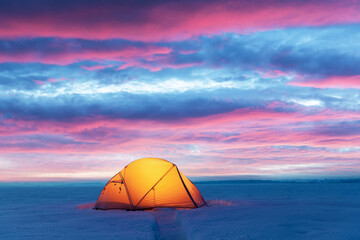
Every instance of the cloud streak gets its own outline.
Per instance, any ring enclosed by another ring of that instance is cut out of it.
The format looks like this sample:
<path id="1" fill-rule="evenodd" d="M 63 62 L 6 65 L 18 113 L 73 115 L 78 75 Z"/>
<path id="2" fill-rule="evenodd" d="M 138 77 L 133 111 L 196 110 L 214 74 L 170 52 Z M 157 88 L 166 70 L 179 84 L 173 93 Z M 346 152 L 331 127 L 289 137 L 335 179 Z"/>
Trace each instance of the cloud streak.
<path id="1" fill-rule="evenodd" d="M 270 2 L 261 0 L 255 1 L 224 1 L 220 3 L 216 1 L 198 1 L 184 2 L 170 1 L 165 3 L 161 1 L 134 1 L 121 4 L 115 1 L 104 1 L 100 3 L 96 1 L 62 1 L 61 5 L 55 1 L 23 1 L 21 8 L 16 4 L 5 1 L 1 2 L 1 21 L 5 27 L 1 28 L 0 36 L 8 38 L 13 37 L 53 37 L 99 39 L 118 38 L 150 41 L 184 39 L 196 35 L 218 34 L 224 32 L 249 32 L 268 29 L 302 26 L 317 26 L 334 24 L 355 23 L 360 21 L 357 1 L 312 1 L 314 0 L 288 2 L 279 0 Z M 336 13 L 332 9 L 337 9 Z"/>
<path id="2" fill-rule="evenodd" d="M 131 42 L 120 40 L 115 40 L 93 41 L 78 39 L 67 39 L 45 38 L 37 38 L 35 39 L 25 39 L 14 41 L 4 40 L 0 40 L 0 62 L 14 62 L 27 63 L 36 62 L 50 64 L 67 65 L 75 62 L 86 61 L 125 61 L 131 59 L 135 59 L 139 58 L 146 59 L 156 54 L 167 54 L 171 52 L 170 48 L 137 42 Z"/>
<path id="3" fill-rule="evenodd" d="M 360 111 L 359 78 L 360 18 L 358 1 L 307 0 L 303 1 L 264 0 L 246 1 L 146 1 L 138 0 L 126 2 L 110 1 L 13 1 L 0 1 L 0 139 L 0 181 L 29 180 L 62 180 L 72 178 L 108 178 L 134 159 L 150 156 L 165 158 L 177 164 L 187 176 L 247 176 L 252 175 L 278 177 L 335 175 L 340 176 L 355 175 L 360 173 Z"/>

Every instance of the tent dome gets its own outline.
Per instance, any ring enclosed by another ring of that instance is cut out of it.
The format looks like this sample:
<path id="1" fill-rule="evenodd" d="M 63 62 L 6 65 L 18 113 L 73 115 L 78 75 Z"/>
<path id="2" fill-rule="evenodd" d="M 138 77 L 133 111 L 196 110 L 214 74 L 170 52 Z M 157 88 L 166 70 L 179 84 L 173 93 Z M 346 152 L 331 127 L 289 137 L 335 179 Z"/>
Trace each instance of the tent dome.
<path id="1" fill-rule="evenodd" d="M 148 209 L 162 207 L 173 207 L 196 208 L 206 205 L 204 198 L 194 184 L 180 172 L 176 165 L 163 159 L 155 158 L 143 158 L 132 162 L 110 179 L 103 189 L 93 209 L 125 209 L 129 210 Z"/>

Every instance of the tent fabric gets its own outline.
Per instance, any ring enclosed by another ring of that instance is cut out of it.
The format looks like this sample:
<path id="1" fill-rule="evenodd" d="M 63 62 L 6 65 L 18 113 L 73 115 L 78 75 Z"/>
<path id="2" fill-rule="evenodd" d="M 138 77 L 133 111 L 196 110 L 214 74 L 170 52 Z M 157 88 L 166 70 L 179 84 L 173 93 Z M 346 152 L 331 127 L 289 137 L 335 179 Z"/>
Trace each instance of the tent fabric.
<path id="1" fill-rule="evenodd" d="M 148 209 L 161 207 L 188 208 L 198 208 L 207 204 L 200 192 L 193 183 L 180 172 L 176 165 L 166 160 L 157 158 L 142 158 L 131 163 L 110 179 L 103 189 L 93 209 L 125 209 L 129 210 Z"/>

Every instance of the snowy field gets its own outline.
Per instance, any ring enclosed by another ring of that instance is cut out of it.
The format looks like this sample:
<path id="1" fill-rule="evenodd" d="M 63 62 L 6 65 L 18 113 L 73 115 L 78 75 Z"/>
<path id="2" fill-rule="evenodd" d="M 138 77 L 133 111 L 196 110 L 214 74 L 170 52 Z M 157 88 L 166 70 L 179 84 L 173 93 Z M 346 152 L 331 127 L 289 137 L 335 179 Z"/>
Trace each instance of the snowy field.
<path id="1" fill-rule="evenodd" d="M 242 182 L 232 183 L 198 183 L 197 185 L 210 206 L 197 209 L 181 210 L 164 209 L 152 211 L 96 211 L 91 209 L 91 203 L 95 202 L 102 189 L 104 184 L 44 184 L 23 186 L 11 184 L 0 184 L 0 239 L 102 239 L 244 239 L 248 240 L 261 239 L 320 239 L 329 240 L 333 239 L 356 240 L 360 239 L 360 183 L 246 183 Z"/>

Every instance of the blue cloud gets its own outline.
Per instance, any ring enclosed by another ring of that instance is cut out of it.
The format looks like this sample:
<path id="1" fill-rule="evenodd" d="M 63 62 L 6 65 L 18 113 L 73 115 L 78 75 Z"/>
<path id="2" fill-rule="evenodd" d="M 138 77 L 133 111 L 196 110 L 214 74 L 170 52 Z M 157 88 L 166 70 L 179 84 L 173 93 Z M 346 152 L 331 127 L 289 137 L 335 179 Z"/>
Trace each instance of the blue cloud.
<path id="1" fill-rule="evenodd" d="M 225 34 L 221 36 L 201 37 L 200 41 L 202 47 L 198 52 L 187 55 L 178 54 L 176 59 L 179 63 L 195 61 L 203 62 L 210 67 L 239 68 L 246 69 L 274 69 L 318 76 L 345 75 L 356 75 L 360 74 L 359 66 L 360 62 L 360 54 L 354 50 L 360 48 L 360 33 L 359 35 L 360 25 L 348 25 L 350 26 L 327 27 L 297 28 L 274 31 L 259 32 L 251 35 L 247 35 Z"/>
<path id="2" fill-rule="evenodd" d="M 254 103 L 250 102 L 232 102 L 221 100 L 217 100 L 211 97 L 207 97 L 194 96 L 190 93 L 178 95 L 163 94 L 158 96 L 140 95 L 121 93 L 123 94 L 104 94 L 93 97 L 88 97 L 75 94 L 55 97 L 19 98 L 0 98 L 0 112 L 7 118 L 31 120 L 40 120 L 67 121 L 71 119 L 86 117 L 92 117 L 100 115 L 110 118 L 141 119 L 170 120 L 176 120 L 191 117 L 199 117 L 232 111 L 236 109 L 248 107 L 254 107 Z"/>
<path id="3" fill-rule="evenodd" d="M 151 59 L 146 59 L 147 63 L 161 66 L 164 62 L 170 64 L 202 63 L 204 65 L 177 69 L 165 68 L 155 73 L 141 67 L 116 70 L 124 62 L 104 61 L 103 64 L 114 64 L 115 66 L 96 71 L 87 71 L 81 66 L 94 66 L 99 62 L 87 60 L 63 66 L 52 64 L 28 63 L 0 63 L 0 113 L 7 118 L 26 119 L 45 119 L 61 121 L 82 117 L 101 115 L 111 118 L 173 120 L 191 117 L 199 117 L 228 112 L 242 108 L 265 108 L 267 103 L 274 101 L 282 102 L 288 106 L 272 110 L 283 112 L 299 111 L 292 103 L 292 99 L 315 99 L 322 102 L 322 107 L 341 109 L 360 110 L 352 99 L 357 98 L 356 90 L 317 90 L 285 85 L 292 77 L 278 76 L 272 79 L 263 76 L 261 72 L 280 70 L 305 76 L 349 75 L 360 74 L 358 66 L 360 62 L 358 52 L 353 50 L 359 47 L 359 25 L 311 28 L 299 28 L 260 32 L 249 35 L 226 34 L 219 36 L 204 36 L 186 41 L 150 43 L 156 46 L 173 48 L 172 53 L 159 55 Z M 100 41 L 77 39 L 38 38 L 26 39 L 0 40 L 0 52 L 20 54 L 30 50 L 39 54 L 57 54 L 62 49 L 69 51 L 83 51 L 91 49 L 100 49 L 108 51 L 118 48 L 133 46 L 147 47 L 148 43 L 117 39 Z M 155 93 L 135 93 L 121 91 L 110 93 L 103 93 L 101 88 L 121 86 L 128 83 L 141 87 L 147 84 L 150 89 L 155 88 L 155 84 L 178 79 L 189 84 L 195 81 L 205 82 L 209 79 L 216 82 L 228 82 L 229 86 L 212 89 L 189 89 L 183 92 Z M 60 76 L 68 80 L 57 82 L 47 82 L 45 86 L 39 86 L 34 80 L 46 81 L 50 78 L 60 78 Z M 70 92 L 79 88 L 87 88 L 92 89 L 91 93 Z M 37 91 L 47 94 L 45 96 L 37 95 Z M 239 83 L 243 83 L 244 87 L 234 86 Z"/>
<path id="4" fill-rule="evenodd" d="M 354 136 L 360 135 L 360 121 L 345 121 L 343 122 L 339 122 L 331 124 L 323 125 L 318 126 L 316 130 L 313 131 L 314 134 L 324 136 L 333 137 Z"/>

